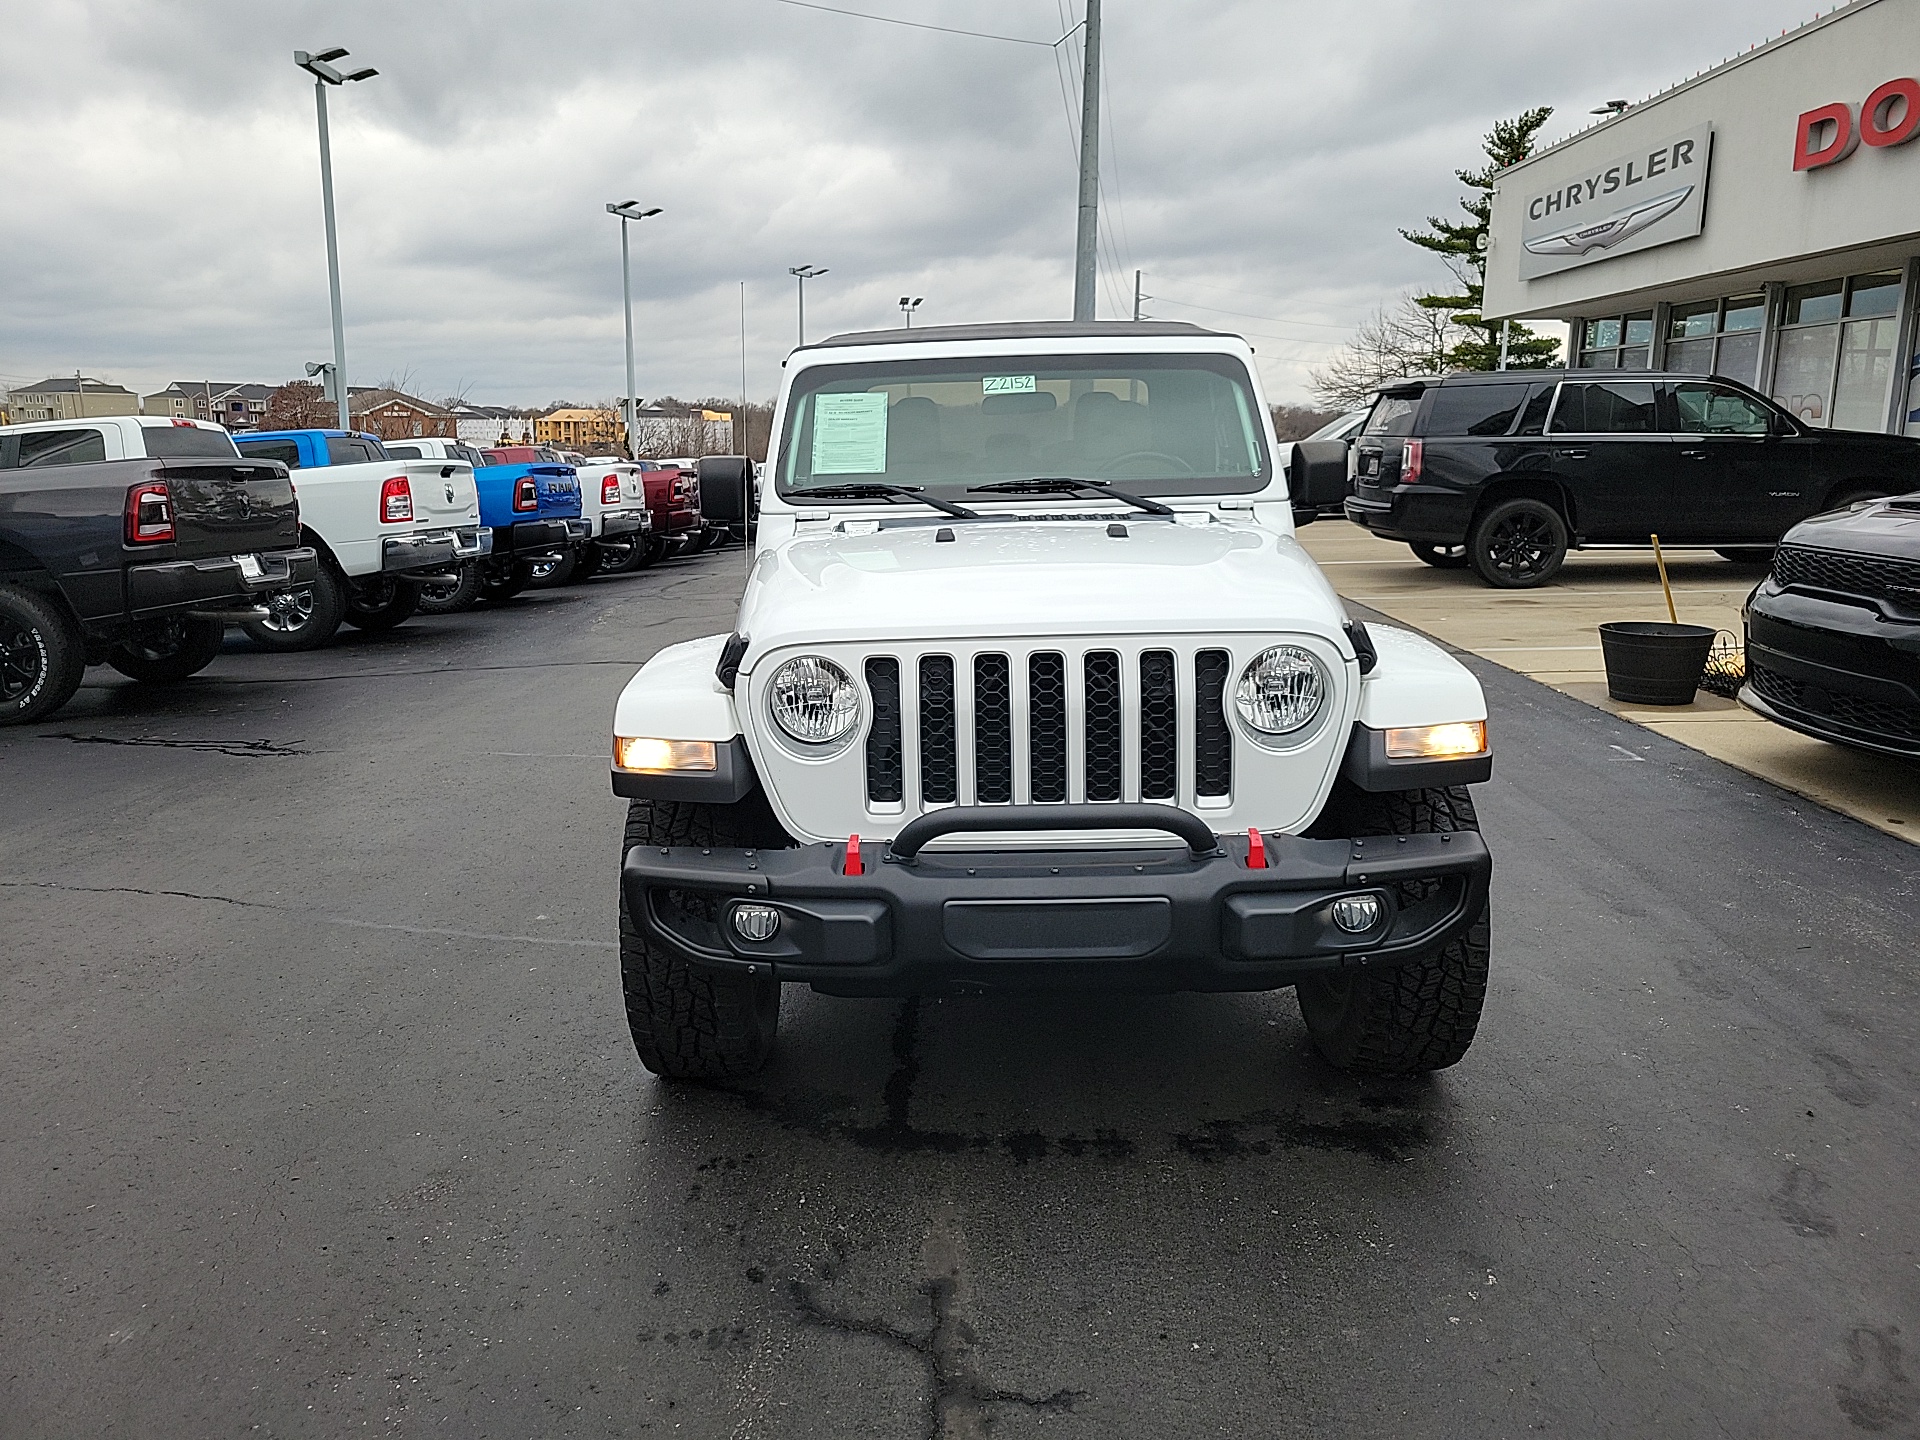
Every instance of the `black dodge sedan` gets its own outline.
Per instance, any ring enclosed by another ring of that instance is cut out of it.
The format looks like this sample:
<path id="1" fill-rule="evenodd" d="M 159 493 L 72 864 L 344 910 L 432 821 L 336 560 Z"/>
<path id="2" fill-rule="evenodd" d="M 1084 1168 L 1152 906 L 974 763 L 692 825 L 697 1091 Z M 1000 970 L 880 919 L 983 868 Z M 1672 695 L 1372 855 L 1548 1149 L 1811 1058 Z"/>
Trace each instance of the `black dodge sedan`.
<path id="1" fill-rule="evenodd" d="M 1738 698 L 1750 709 L 1789 728 L 1844 745 L 1920 758 L 1920 494 L 1859 504 L 1805 521 L 1788 531 L 1775 553 L 1770 574 L 1749 599 L 1745 612 L 1747 681 Z"/>
<path id="2" fill-rule="evenodd" d="M 1426 563 L 1443 568 L 1469 566 L 1490 586 L 1519 589 L 1546 583 L 1573 547 L 1646 545 L 1655 533 L 1666 544 L 1711 547 L 1732 559 L 1761 561 L 1789 527 L 1814 514 L 1864 498 L 1901 494 L 1920 488 L 1920 440 L 1809 427 L 1752 389 L 1724 379 L 1689 374 L 1574 370 L 1476 373 L 1395 382 L 1381 391 L 1351 451 L 1347 517 L 1380 537 L 1404 542 Z"/>

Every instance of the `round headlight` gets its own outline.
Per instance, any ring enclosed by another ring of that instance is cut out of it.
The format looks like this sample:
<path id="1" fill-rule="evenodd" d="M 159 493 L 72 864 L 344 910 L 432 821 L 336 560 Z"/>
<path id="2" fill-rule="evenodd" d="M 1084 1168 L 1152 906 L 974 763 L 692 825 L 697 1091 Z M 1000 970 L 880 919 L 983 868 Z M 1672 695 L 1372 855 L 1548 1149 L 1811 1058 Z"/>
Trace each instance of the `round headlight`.
<path id="1" fill-rule="evenodd" d="M 1267 735 L 1284 735 L 1300 730 L 1317 717 L 1326 698 L 1327 684 L 1322 666 L 1310 652 L 1293 644 L 1269 648 L 1254 659 L 1241 674 L 1234 696 L 1239 716 L 1253 729 Z"/>
<path id="2" fill-rule="evenodd" d="M 785 662 L 774 672 L 770 684 L 770 712 L 781 730 L 796 741 L 813 745 L 832 743 L 845 737 L 858 722 L 860 710 L 859 691 L 845 669 L 824 657 L 804 656 Z"/>

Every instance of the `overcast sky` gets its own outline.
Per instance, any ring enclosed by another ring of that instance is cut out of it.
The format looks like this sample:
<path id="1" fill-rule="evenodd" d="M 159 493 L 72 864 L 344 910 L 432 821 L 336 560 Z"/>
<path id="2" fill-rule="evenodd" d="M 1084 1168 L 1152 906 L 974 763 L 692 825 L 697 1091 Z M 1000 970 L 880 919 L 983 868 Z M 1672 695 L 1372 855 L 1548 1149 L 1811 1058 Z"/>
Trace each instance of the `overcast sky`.
<path id="1" fill-rule="evenodd" d="M 417 394 L 516 404 L 611 397 L 623 390 L 618 225 L 602 205 L 631 197 L 665 209 L 633 232 L 640 394 L 734 394 L 740 389 L 739 282 L 745 282 L 748 391 L 769 397 L 795 333 L 793 264 L 830 268 L 808 291 L 809 334 L 896 325 L 901 294 L 923 296 L 922 324 L 1051 317 L 1070 314 L 1076 164 L 1058 50 L 919 30 L 764 0 L 460 0 L 91 0 L 0 0 L 8 63 L 0 109 L 0 385 L 82 370 L 147 393 L 179 377 L 282 382 L 331 352 L 312 88 L 290 52 L 344 46 L 381 75 L 331 95 L 350 377 L 358 384 L 404 375 Z M 1102 317 L 1128 314 L 1134 268 L 1146 271 L 1147 314 L 1237 328 L 1255 343 L 1272 400 L 1305 400 L 1308 372 L 1376 305 L 1408 287 L 1444 284 L 1442 267 L 1396 233 L 1453 208 L 1489 124 L 1537 103 L 1557 107 L 1544 138 L 1566 136 L 1605 98 L 1641 99 L 1815 13 L 1804 0 L 1107 0 Z M 1079 0 L 834 0 L 846 9 L 1048 42 L 1078 18 Z"/>

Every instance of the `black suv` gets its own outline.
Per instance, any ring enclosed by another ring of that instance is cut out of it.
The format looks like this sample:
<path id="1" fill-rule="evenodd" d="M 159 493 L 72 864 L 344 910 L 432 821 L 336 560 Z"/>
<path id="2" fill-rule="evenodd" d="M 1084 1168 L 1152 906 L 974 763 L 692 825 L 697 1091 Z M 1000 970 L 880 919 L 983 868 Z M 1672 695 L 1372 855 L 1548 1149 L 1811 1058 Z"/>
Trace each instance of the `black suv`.
<path id="1" fill-rule="evenodd" d="M 1807 517 L 1855 501 L 1920 489 L 1920 442 L 1895 436 L 1809 428 L 1748 387 L 1723 379 L 1667 372 L 1536 371 L 1467 374 L 1402 382 L 1381 390 L 1351 453 L 1347 517 L 1384 538 L 1403 541 L 1425 562 L 1444 568 L 1470 565 L 1489 585 L 1516 589 L 1540 585 L 1557 573 L 1570 547 L 1646 545 L 1654 533 L 1666 544 L 1712 547 L 1729 559 L 1762 561 L 1787 530 Z"/>

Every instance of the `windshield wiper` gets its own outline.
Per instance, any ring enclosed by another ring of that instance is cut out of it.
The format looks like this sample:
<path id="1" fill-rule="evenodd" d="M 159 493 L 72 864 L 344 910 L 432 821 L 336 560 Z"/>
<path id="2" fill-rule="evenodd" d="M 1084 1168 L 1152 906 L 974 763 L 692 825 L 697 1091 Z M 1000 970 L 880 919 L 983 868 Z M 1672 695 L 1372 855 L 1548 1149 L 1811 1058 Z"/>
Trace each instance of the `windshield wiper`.
<path id="1" fill-rule="evenodd" d="M 968 493 L 1017 494 L 1037 495 L 1090 493 L 1119 501 L 1154 515 L 1173 516 L 1176 511 L 1160 502 L 1117 489 L 1107 482 L 1066 477 L 1036 477 L 1031 479 L 1004 481 L 969 487 Z"/>
<path id="2" fill-rule="evenodd" d="M 877 482 L 857 482 L 815 487 L 798 487 L 791 492 L 794 497 L 807 496 L 834 499 L 884 498 L 890 501 L 901 499 L 916 501 L 958 518 L 979 519 L 978 512 L 938 497 L 924 494 L 924 487 Z"/>

